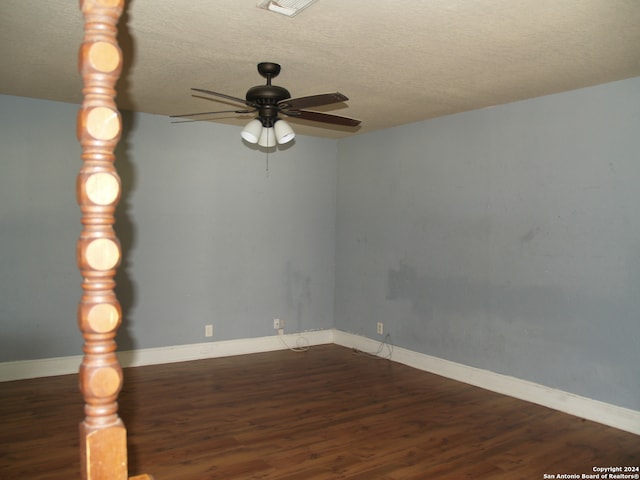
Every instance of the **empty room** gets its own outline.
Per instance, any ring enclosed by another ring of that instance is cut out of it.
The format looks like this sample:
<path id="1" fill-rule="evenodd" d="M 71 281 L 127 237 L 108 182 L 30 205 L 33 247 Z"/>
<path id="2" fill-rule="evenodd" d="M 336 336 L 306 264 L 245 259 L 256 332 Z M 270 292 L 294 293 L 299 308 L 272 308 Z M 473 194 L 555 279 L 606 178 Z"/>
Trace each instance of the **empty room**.
<path id="1" fill-rule="evenodd" d="M 0 480 L 355 479 L 640 479 L 640 119 L 640 4 L 634 0 L 354 2 L 331 0 L 154 0 L 3 0 L 0 11 L 0 310 Z"/>

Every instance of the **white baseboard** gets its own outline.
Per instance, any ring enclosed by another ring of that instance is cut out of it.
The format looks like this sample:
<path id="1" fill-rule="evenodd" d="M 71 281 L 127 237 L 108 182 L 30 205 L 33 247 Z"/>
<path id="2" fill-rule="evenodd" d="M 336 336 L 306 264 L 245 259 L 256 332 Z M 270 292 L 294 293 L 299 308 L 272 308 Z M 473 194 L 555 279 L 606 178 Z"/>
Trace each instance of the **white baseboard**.
<path id="1" fill-rule="evenodd" d="M 75 356 L 61 357 L 52 358 L 29 360 L 5 362 L 0 363 L 0 382 L 27 379 L 51 376 L 63 375 L 73 373 L 77 373 L 83 357 L 79 355 Z"/>
<path id="2" fill-rule="evenodd" d="M 633 410 L 584 397 L 524 380 L 434 357 L 398 347 L 393 347 L 391 360 L 425 371 L 502 394 L 544 406 L 632 433 L 640 435 L 640 411 Z M 381 342 L 336 330 L 333 343 L 367 352 L 376 352 Z M 380 355 L 386 355 L 389 351 L 385 349 Z"/>
<path id="3" fill-rule="evenodd" d="M 188 361 L 274 351 L 298 347 L 297 342 L 301 339 L 303 344 L 310 346 L 333 343 L 334 330 L 319 330 L 295 334 L 276 335 L 263 337 L 232 340 L 175 346 L 152 348 L 130 351 L 118 352 L 118 359 L 123 367 L 132 367 Z"/>
<path id="4" fill-rule="evenodd" d="M 334 330 L 320 330 L 305 332 L 298 334 L 277 335 L 262 337 L 153 348 L 117 352 L 118 359 L 123 368 L 179 362 L 281 350 L 296 347 L 300 344 L 309 346 L 333 343 Z M 77 373 L 82 360 L 82 355 L 74 356 L 7 362 L 0 363 L 0 382 Z"/>
<path id="5" fill-rule="evenodd" d="M 394 346 L 390 360 L 512 397 L 531 402 L 632 433 L 640 435 L 640 412 L 591 399 L 524 380 L 434 357 Z M 118 352 L 118 358 L 123 367 L 133 367 L 273 351 L 300 346 L 300 342 L 309 346 L 333 343 L 367 352 L 377 352 L 380 342 L 365 337 L 336 330 L 321 330 L 280 336 L 273 336 L 153 348 Z M 64 357 L 0 363 L 0 382 L 7 381 L 77 373 L 83 356 Z M 379 353 L 386 356 L 389 351 L 385 349 Z"/>

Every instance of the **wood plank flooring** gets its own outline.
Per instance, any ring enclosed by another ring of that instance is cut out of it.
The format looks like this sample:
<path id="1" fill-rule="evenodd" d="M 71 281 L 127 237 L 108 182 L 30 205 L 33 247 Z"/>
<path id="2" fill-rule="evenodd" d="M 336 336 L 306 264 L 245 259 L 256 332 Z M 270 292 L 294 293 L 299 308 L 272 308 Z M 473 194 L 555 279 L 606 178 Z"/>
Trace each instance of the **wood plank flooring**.
<path id="1" fill-rule="evenodd" d="M 305 353 L 286 351 L 126 369 L 124 389 L 120 397 L 120 413 L 129 431 L 129 474 L 150 473 L 158 480 L 315 479 L 391 480 L 458 479 L 543 479 L 545 474 L 590 474 L 595 466 L 640 465 L 640 437 L 628 433 L 387 361 L 356 354 L 336 345 L 315 346 Z M 83 415 L 76 374 L 65 376 L 0 383 L 0 480 L 67 480 L 79 478 L 77 425 Z"/>

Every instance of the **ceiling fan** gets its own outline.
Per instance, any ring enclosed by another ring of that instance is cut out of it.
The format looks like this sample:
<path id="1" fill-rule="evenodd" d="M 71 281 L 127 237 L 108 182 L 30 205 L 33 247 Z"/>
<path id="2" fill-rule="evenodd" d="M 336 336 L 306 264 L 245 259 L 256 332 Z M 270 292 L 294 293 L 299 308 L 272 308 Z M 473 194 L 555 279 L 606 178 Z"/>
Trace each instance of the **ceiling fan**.
<path id="1" fill-rule="evenodd" d="M 305 109 L 345 102 L 349 99 L 339 92 L 313 95 L 292 99 L 288 89 L 272 84 L 272 79 L 279 75 L 281 68 L 280 64 L 269 62 L 262 62 L 257 65 L 258 73 L 266 79 L 266 85 L 260 85 L 249 88 L 244 99 L 205 89 L 195 88 L 190 89 L 195 92 L 221 98 L 244 105 L 249 108 L 177 115 L 172 115 L 171 118 L 180 118 L 212 115 L 222 113 L 248 114 L 257 112 L 257 117 L 249 122 L 241 132 L 242 138 L 250 143 L 256 143 L 264 147 L 273 147 L 277 144 L 284 144 L 294 139 L 295 133 L 288 123 L 279 118 L 280 114 L 296 119 L 300 119 L 342 126 L 354 127 L 360 124 L 360 120 Z"/>

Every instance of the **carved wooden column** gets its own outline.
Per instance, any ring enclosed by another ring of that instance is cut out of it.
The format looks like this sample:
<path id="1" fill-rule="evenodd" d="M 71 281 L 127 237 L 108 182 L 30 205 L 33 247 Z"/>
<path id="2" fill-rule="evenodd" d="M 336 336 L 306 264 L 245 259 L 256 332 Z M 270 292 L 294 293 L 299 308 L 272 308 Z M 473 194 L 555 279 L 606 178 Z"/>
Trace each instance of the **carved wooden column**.
<path id="1" fill-rule="evenodd" d="M 85 400 L 85 417 L 80 426 L 81 462 L 82 478 L 86 480 L 127 480 L 127 466 L 126 430 L 117 412 L 117 399 L 122 383 L 122 371 L 115 354 L 115 337 L 121 321 L 121 308 L 113 290 L 115 284 L 114 277 L 121 258 L 120 245 L 113 229 L 115 209 L 120 197 L 120 181 L 114 166 L 114 150 L 121 136 L 121 119 L 115 103 L 115 85 L 121 72 L 122 56 L 117 41 L 117 23 L 123 11 L 124 0 L 79 0 L 84 17 L 84 36 L 79 55 L 79 67 L 84 83 L 83 93 L 84 97 L 77 121 L 77 135 L 82 148 L 82 166 L 77 178 L 77 199 L 81 210 L 83 227 L 77 245 L 77 260 L 83 278 L 82 287 L 83 291 L 78 310 L 79 327 L 84 338 L 84 356 L 80 371 L 80 388 Z"/>

